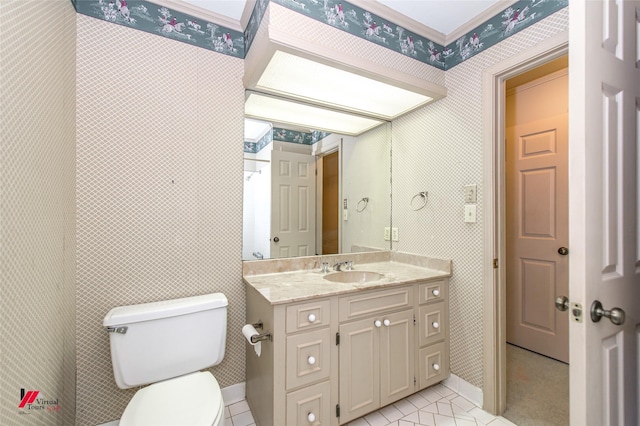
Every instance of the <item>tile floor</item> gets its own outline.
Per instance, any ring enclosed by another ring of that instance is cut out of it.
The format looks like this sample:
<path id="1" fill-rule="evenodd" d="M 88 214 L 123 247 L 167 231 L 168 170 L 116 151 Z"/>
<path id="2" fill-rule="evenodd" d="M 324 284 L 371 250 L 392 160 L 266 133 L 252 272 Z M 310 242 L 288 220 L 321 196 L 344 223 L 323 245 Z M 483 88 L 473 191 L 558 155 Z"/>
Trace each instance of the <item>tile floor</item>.
<path id="1" fill-rule="evenodd" d="M 502 417 L 496 417 L 482 410 L 469 401 L 443 385 L 436 385 L 349 423 L 348 426 L 486 426 L 515 426 L 513 423 Z M 225 410 L 226 426 L 254 426 L 255 422 L 246 400 L 227 406 Z"/>

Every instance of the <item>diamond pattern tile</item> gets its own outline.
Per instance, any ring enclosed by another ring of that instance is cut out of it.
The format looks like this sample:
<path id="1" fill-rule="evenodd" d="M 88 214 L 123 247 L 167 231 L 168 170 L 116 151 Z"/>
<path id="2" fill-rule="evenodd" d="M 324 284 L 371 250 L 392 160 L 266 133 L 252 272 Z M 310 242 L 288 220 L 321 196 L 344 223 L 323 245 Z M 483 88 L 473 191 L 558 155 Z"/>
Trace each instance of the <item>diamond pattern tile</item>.
<path id="1" fill-rule="evenodd" d="M 244 98 L 242 85 L 243 61 L 78 14 L 77 67 L 77 234 L 78 241 L 77 282 L 78 424 L 96 424 L 119 418 L 134 391 L 119 390 L 114 383 L 107 333 L 101 328 L 104 316 L 112 307 L 221 291 L 229 298 L 226 356 L 223 362 L 211 370 L 223 387 L 244 381 L 244 342 L 240 330 L 245 321 L 244 290 L 241 274 L 242 212 L 242 155 Z"/>
<path id="2" fill-rule="evenodd" d="M 392 216 L 393 226 L 399 228 L 400 240 L 393 248 L 397 250 L 453 260 L 453 274 L 450 281 L 451 345 L 451 372 L 476 386 L 482 387 L 482 285 L 483 223 L 482 198 L 483 194 L 482 141 L 482 76 L 483 70 L 523 50 L 568 28 L 568 14 L 566 8 L 446 72 L 447 97 L 433 104 L 398 119 L 393 124 L 392 183 L 393 203 Z M 464 188 L 467 184 L 478 184 L 477 224 L 463 223 Z M 420 191 L 428 191 L 428 204 L 421 210 L 413 211 L 410 206 L 410 199 Z"/>

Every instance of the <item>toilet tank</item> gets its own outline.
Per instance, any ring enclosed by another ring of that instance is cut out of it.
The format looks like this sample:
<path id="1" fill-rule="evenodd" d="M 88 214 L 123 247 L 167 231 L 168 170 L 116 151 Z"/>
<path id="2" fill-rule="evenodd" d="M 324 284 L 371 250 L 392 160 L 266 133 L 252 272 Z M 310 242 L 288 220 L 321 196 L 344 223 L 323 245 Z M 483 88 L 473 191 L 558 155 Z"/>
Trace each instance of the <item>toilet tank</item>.
<path id="1" fill-rule="evenodd" d="M 227 310 L 228 300 L 221 292 L 206 295 L 142 304 L 112 308 L 105 317 L 103 323 L 109 333 L 112 362 L 116 384 L 123 389 L 144 385 L 194 372 L 220 363 L 224 357 L 226 338 Z"/>

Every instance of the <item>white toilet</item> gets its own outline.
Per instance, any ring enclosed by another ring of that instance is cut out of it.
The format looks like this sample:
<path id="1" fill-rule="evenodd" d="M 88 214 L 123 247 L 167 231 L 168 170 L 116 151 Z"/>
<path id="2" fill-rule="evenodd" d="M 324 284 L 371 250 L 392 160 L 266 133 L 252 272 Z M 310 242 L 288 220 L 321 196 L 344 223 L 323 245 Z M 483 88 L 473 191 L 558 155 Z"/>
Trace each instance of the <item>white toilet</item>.
<path id="1" fill-rule="evenodd" d="M 125 389 L 150 384 L 137 392 L 127 406 L 120 420 L 119 426 L 213 426 L 224 426 L 224 404 L 219 386 L 212 373 L 198 371 L 222 362 L 225 350 L 228 300 L 221 292 L 207 295 L 113 308 L 106 316 L 103 323 L 110 335 L 110 344 L 115 380 L 119 388 Z"/>

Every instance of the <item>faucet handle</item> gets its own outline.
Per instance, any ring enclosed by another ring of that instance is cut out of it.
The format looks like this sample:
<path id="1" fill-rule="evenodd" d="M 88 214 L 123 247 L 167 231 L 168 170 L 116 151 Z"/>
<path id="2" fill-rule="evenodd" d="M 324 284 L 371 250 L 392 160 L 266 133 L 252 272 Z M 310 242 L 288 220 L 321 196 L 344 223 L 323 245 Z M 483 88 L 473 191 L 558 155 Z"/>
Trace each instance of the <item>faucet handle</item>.
<path id="1" fill-rule="evenodd" d="M 353 270 L 353 261 L 346 261 L 346 270 Z"/>
<path id="2" fill-rule="evenodd" d="M 329 263 L 327 262 L 322 262 L 321 273 L 326 273 L 330 272 L 329 267 Z"/>

